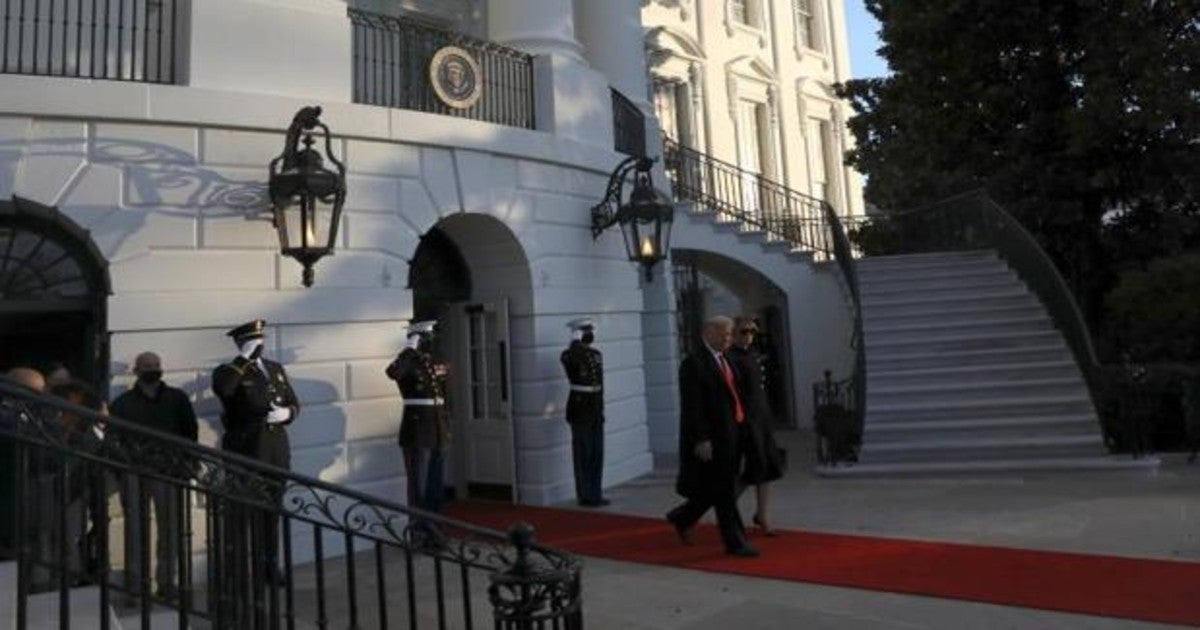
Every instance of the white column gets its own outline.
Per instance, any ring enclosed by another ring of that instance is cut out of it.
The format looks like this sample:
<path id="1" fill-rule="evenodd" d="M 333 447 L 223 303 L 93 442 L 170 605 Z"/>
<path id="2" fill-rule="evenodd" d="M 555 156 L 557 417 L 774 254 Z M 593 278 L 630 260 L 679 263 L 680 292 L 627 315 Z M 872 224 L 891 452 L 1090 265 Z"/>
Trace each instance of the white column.
<path id="1" fill-rule="evenodd" d="M 351 29 L 344 0 L 200 0 L 191 2 L 190 41 L 186 51 L 186 85 L 212 89 L 276 94 L 305 98 L 317 103 L 324 101 L 347 102 L 351 101 L 351 83 L 348 78 L 352 70 Z"/>
<path id="2" fill-rule="evenodd" d="M 554 55 L 582 61 L 580 43 L 576 40 L 575 27 L 575 13 L 572 0 L 488 0 L 488 27 L 489 37 L 492 41 L 536 55 Z"/>
<path id="3" fill-rule="evenodd" d="M 613 141 L 611 101 L 606 78 L 588 67 L 581 54 L 581 48 L 575 37 L 575 8 L 572 0 L 488 0 L 489 37 L 494 41 L 534 55 L 535 118 L 538 130 L 550 132 L 562 138 L 611 148 Z"/>
<path id="4" fill-rule="evenodd" d="M 648 98 L 647 69 L 644 50 L 644 35 L 641 19 L 641 0 L 578 0 L 576 4 L 577 10 L 577 34 L 584 51 L 584 57 L 593 68 L 607 76 L 609 83 L 649 114 L 653 111 Z"/>

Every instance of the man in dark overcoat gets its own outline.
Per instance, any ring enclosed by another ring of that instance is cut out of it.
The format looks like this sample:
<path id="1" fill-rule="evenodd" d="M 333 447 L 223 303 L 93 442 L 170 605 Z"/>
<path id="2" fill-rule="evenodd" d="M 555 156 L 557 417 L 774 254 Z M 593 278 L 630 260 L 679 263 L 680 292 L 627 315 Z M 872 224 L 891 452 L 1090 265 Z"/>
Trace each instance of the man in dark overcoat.
<path id="1" fill-rule="evenodd" d="M 570 321 L 568 325 L 572 330 L 573 340 L 560 357 L 569 382 L 569 391 L 566 409 L 566 419 L 571 429 L 574 477 L 577 500 L 580 506 L 595 507 L 607 505 L 611 502 L 602 496 L 602 478 L 604 458 L 604 419 L 603 360 L 601 352 L 593 347 L 595 330 L 594 320 L 587 318 Z"/>
<path id="2" fill-rule="evenodd" d="M 446 366 L 435 359 L 432 353 L 432 338 L 437 321 L 429 320 L 414 323 L 410 326 L 405 347 L 386 368 L 386 375 L 396 383 L 403 400 L 404 408 L 399 434 L 399 444 L 402 450 L 407 475 L 408 505 L 435 513 L 440 510 L 443 496 L 443 453 L 448 441 L 447 413 L 445 407 L 445 388 Z"/>
<path id="3" fill-rule="evenodd" d="M 748 412 L 743 404 L 743 392 L 736 373 L 724 354 L 732 342 L 733 321 L 726 317 L 714 317 L 705 322 L 702 333 L 703 343 L 698 351 L 682 360 L 679 372 L 679 383 L 681 414 L 679 438 L 679 468 L 675 490 L 687 500 L 669 512 L 667 518 L 683 541 L 690 544 L 694 525 L 710 507 L 715 509 L 726 554 L 747 557 L 757 556 L 759 552 L 746 542 L 744 527 L 737 509 L 736 500 L 745 444 L 748 439 L 746 420 Z"/>
<path id="4" fill-rule="evenodd" d="M 212 389 L 223 405 L 222 421 L 224 428 L 221 444 L 223 449 L 257 459 L 273 466 L 290 469 L 290 446 L 286 429 L 299 416 L 300 404 L 282 365 L 263 356 L 266 321 L 257 319 L 232 329 L 225 333 L 237 344 L 238 354 L 232 360 L 217 367 L 212 374 Z M 260 518 L 262 530 L 254 537 L 262 541 L 262 556 L 268 580 L 280 581 L 277 561 L 279 528 L 278 517 L 272 514 Z"/>

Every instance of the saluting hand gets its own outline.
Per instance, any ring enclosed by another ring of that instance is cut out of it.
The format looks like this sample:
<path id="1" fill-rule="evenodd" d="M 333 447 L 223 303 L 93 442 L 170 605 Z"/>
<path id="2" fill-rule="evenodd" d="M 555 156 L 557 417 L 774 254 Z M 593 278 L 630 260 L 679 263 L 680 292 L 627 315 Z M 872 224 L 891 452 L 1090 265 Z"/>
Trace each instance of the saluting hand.
<path id="1" fill-rule="evenodd" d="M 267 423 L 274 424 L 286 422 L 291 418 L 291 409 L 287 407 L 281 407 L 272 403 L 270 410 L 267 415 Z"/>
<path id="2" fill-rule="evenodd" d="M 710 440 L 706 440 L 697 444 L 694 448 L 694 455 L 703 462 L 709 462 L 713 460 L 712 443 Z"/>
<path id="3" fill-rule="evenodd" d="M 239 356 L 247 360 L 251 360 L 256 350 L 263 345 L 263 340 L 260 338 L 254 338 L 246 341 L 239 346 Z"/>

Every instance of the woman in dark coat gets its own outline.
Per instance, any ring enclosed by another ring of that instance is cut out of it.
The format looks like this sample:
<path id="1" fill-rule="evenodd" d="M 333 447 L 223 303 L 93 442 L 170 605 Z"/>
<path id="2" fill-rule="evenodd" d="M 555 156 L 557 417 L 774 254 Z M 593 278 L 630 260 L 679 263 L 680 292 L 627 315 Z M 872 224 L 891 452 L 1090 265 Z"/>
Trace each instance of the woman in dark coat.
<path id="1" fill-rule="evenodd" d="M 742 482 L 756 487 L 757 507 L 752 521 L 766 536 L 773 536 L 777 533 L 770 527 L 768 519 L 769 497 L 769 483 L 782 477 L 786 465 L 785 454 L 775 441 L 773 434 L 773 417 L 764 387 L 763 358 L 752 346 L 759 328 L 752 318 L 743 316 L 735 320 L 734 346 L 727 352 L 739 373 L 745 394 L 749 428 L 750 442 L 743 471 Z"/>

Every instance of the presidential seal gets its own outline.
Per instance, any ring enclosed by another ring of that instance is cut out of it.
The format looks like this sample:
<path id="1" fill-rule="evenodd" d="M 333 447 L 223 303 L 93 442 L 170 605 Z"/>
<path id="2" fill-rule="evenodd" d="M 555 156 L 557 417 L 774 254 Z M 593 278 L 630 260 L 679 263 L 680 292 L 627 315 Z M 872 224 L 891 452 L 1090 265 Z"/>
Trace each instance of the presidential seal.
<path id="1" fill-rule="evenodd" d="M 449 107 L 460 109 L 470 108 L 477 102 L 482 93 L 482 78 L 477 61 L 464 49 L 454 46 L 447 46 L 438 50 L 432 58 L 429 69 L 431 82 L 437 97 Z"/>

